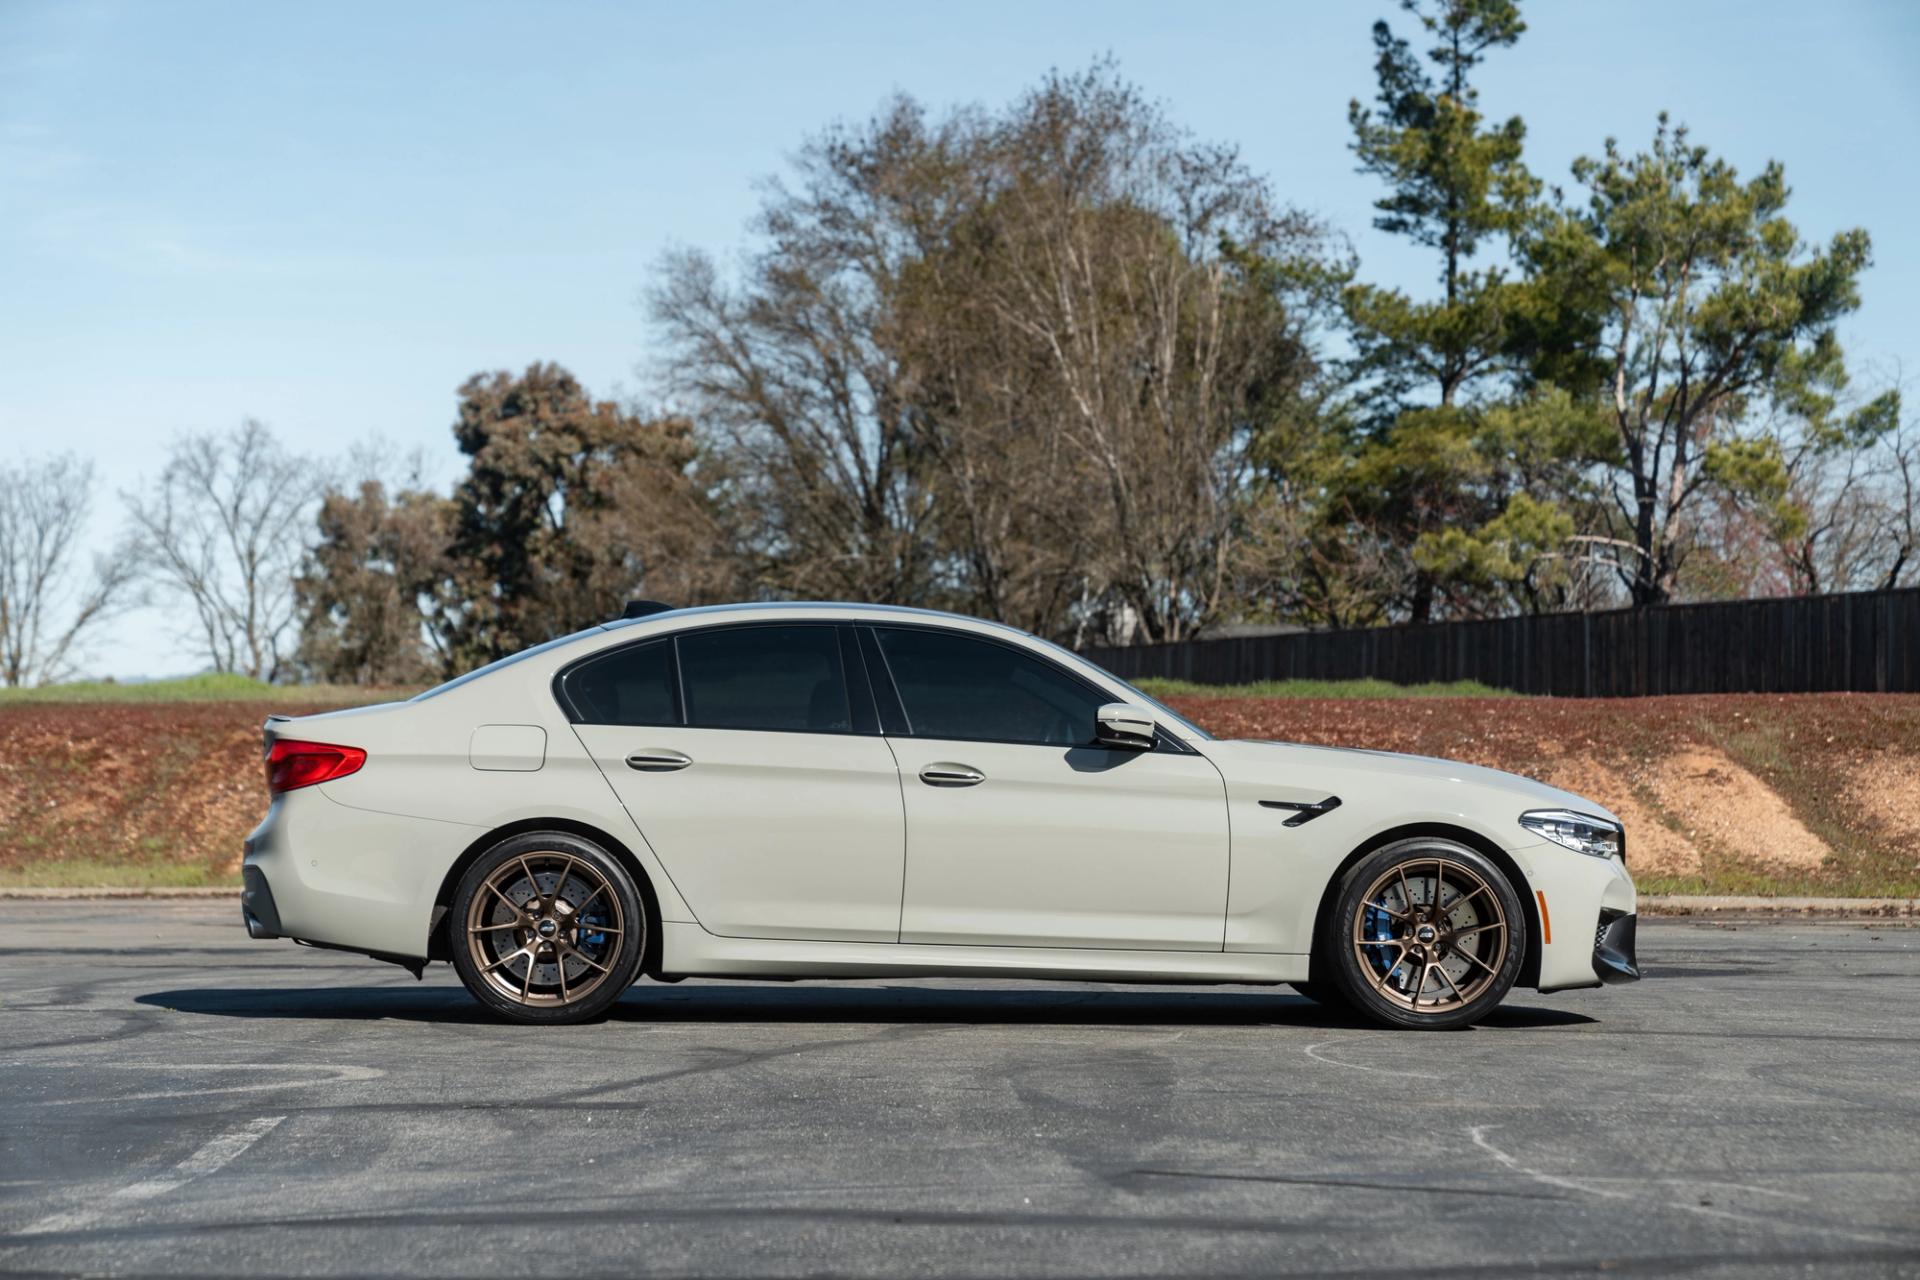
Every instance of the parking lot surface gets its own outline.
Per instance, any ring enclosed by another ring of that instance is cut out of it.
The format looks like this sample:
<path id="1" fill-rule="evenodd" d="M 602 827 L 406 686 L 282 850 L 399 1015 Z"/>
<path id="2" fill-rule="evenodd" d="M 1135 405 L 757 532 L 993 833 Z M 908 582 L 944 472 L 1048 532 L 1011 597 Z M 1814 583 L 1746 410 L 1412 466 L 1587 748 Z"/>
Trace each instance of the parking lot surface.
<path id="1" fill-rule="evenodd" d="M 0 902 L 0 1272 L 427 1276 L 1409 1274 L 1920 1275 L 1920 931 L 1894 923 L 1644 922 L 1639 947 L 1650 977 L 1636 986 L 1548 996 L 1519 991 L 1489 1026 L 1457 1034 L 1389 1034 L 1331 1015 L 1284 989 L 1113 987 L 1051 982 L 641 983 L 597 1026 L 532 1030 L 488 1022 L 442 964 L 426 978 L 348 955 L 247 940 L 227 902 Z"/>

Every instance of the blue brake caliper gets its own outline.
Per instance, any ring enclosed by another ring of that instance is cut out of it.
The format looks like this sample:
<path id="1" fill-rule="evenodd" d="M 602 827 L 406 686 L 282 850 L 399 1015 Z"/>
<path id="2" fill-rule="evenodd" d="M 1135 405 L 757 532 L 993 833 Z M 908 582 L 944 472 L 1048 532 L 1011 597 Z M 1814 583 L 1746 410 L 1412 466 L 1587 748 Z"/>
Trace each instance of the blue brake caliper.
<path id="1" fill-rule="evenodd" d="M 608 917 L 597 911 L 579 917 L 580 926 L 582 930 L 578 944 L 583 948 L 598 948 L 605 944 L 608 939 L 608 934 L 594 929 L 595 925 L 605 925 Z"/>
<path id="2" fill-rule="evenodd" d="M 1392 940 L 1392 918 L 1379 904 L 1367 903 L 1363 928 L 1364 939 L 1370 942 Z M 1391 972 L 1395 964 L 1395 953 L 1388 947 L 1370 947 L 1366 948 L 1369 960 L 1383 979 Z"/>

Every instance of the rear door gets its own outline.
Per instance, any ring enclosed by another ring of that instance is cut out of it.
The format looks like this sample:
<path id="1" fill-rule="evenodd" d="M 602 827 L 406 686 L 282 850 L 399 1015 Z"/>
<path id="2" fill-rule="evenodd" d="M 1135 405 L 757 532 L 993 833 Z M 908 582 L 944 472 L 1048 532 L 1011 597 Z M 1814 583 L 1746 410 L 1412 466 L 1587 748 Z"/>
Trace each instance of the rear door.
<path id="1" fill-rule="evenodd" d="M 577 732 L 703 928 L 725 936 L 895 942 L 898 935 L 904 856 L 903 805 L 895 759 L 878 729 L 870 695 L 854 654 L 842 653 L 843 628 L 828 622 L 707 627 L 597 655 L 563 672 L 559 691 Z"/>
<path id="2" fill-rule="evenodd" d="M 1072 672 L 1021 647 L 974 634 L 933 627 L 875 626 L 864 645 L 899 768 L 907 809 L 908 855 L 900 938 L 904 942 L 1124 949 L 1222 950 L 1228 884 L 1227 804 L 1223 779 L 1211 762 L 1165 735 L 1148 751 L 1108 749 L 1094 742 L 1095 711 L 1111 698 Z"/>

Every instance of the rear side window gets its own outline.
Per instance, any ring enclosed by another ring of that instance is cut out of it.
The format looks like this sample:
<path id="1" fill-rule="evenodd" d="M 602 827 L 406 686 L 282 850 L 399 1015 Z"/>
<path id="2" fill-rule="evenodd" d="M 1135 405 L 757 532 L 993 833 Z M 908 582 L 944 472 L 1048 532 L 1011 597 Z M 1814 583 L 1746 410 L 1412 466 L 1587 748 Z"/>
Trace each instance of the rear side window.
<path id="1" fill-rule="evenodd" d="M 593 724 L 647 726 L 678 725 L 680 721 L 674 688 L 671 639 L 623 648 L 584 662 L 571 669 L 564 678 L 565 695 L 582 723 Z"/>
<path id="2" fill-rule="evenodd" d="M 1005 645 L 952 632 L 901 628 L 874 628 L 915 737 L 1076 746 L 1094 743 L 1097 708 L 1110 699 L 1052 664 Z"/>
<path id="3" fill-rule="evenodd" d="M 683 634 L 678 645 L 687 724 L 694 727 L 813 732 L 852 732 L 852 722 L 836 627 L 829 625 L 773 625 L 729 628 Z"/>

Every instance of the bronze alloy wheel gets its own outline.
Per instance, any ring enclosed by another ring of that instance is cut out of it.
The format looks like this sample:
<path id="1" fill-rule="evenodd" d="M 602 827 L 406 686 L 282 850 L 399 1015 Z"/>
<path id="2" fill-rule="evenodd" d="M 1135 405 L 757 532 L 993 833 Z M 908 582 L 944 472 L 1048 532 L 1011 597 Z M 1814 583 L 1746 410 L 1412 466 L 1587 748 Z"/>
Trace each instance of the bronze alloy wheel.
<path id="1" fill-rule="evenodd" d="M 500 863 L 473 893 L 465 922 L 467 944 L 475 973 L 498 994 L 522 1006 L 555 1008 L 576 1004 L 588 998 L 614 975 L 628 925 L 620 895 L 605 874 L 588 861 L 567 851 L 527 851 Z"/>
<path id="2" fill-rule="evenodd" d="M 1389 868 L 1368 887 L 1354 916 L 1351 941 L 1359 970 L 1380 997 L 1415 1015 L 1448 1015 L 1470 1004 L 1500 979 L 1513 943 L 1500 896 L 1476 869 L 1453 858 L 1436 856 L 1405 860 Z"/>

